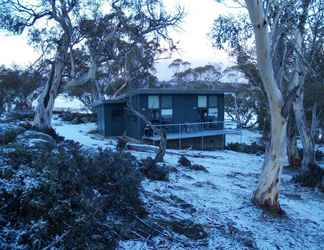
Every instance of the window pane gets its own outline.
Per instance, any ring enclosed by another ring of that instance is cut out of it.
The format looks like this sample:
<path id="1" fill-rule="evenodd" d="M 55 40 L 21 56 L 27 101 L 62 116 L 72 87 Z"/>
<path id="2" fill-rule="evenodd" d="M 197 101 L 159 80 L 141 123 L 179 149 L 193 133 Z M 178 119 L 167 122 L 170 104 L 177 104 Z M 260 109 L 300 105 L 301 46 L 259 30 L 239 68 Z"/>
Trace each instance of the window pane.
<path id="1" fill-rule="evenodd" d="M 172 97 L 170 96 L 162 96 L 161 99 L 161 107 L 165 109 L 172 109 Z"/>
<path id="2" fill-rule="evenodd" d="M 206 108 L 207 106 L 207 96 L 198 96 L 198 108 Z"/>
<path id="3" fill-rule="evenodd" d="M 213 117 L 217 117 L 218 115 L 218 109 L 216 108 L 209 108 L 208 111 L 208 116 Z"/>
<path id="4" fill-rule="evenodd" d="M 159 96 L 148 96 L 148 108 L 151 109 L 158 109 L 159 107 Z"/>
<path id="5" fill-rule="evenodd" d="M 162 117 L 166 117 L 171 118 L 173 114 L 173 110 L 171 109 L 161 109 L 161 115 Z"/>
<path id="6" fill-rule="evenodd" d="M 218 101 L 217 96 L 209 96 L 209 107 L 213 107 L 214 108 L 218 107 Z"/>

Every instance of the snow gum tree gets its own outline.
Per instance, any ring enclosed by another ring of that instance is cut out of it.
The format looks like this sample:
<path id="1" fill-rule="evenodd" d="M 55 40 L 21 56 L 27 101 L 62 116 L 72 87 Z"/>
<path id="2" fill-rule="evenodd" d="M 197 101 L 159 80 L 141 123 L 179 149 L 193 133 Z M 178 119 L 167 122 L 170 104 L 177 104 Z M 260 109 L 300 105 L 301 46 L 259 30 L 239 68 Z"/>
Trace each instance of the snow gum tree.
<path id="1" fill-rule="evenodd" d="M 266 154 L 263 170 L 261 174 L 257 188 L 252 199 L 259 205 L 279 209 L 279 195 L 280 181 L 283 164 L 285 157 L 286 136 L 287 126 L 287 114 L 285 114 L 285 103 L 277 81 L 275 77 L 272 61 L 271 48 L 269 36 L 269 26 L 264 9 L 263 1 L 255 0 L 245 0 L 247 7 L 252 25 L 253 25 L 255 38 L 256 47 L 257 63 L 268 100 L 271 117 L 271 141 L 270 146 Z"/>
<path id="2" fill-rule="evenodd" d="M 38 99 L 34 120 L 34 125 L 40 129 L 47 130 L 51 128 L 51 121 L 55 98 L 58 94 L 62 83 L 65 68 L 69 53 L 72 49 L 79 41 L 77 34 L 77 24 L 80 17 L 81 7 L 89 7 L 91 2 L 85 3 L 87 1 L 77 0 L 51 0 L 41 1 L 43 0 L 22 1 L 0 0 L 0 28 L 15 32 L 20 34 L 25 30 L 30 31 L 30 39 L 35 46 L 41 47 L 42 52 L 48 66 L 48 74 L 47 81 Z M 43 46 L 46 42 L 47 46 Z M 47 41 L 43 43 L 40 41 Z"/>
<path id="3" fill-rule="evenodd" d="M 280 208 L 278 199 L 279 195 L 280 179 L 283 162 L 285 158 L 287 122 L 288 118 L 296 123 L 290 122 L 290 128 L 297 127 L 301 137 L 309 138 L 313 134 L 305 129 L 305 113 L 303 109 L 303 80 L 305 76 L 305 69 L 311 57 L 305 57 L 305 48 L 312 47 L 313 41 L 306 37 L 313 37 L 311 24 L 316 22 L 308 20 L 308 9 L 311 3 L 314 20 L 322 1 L 267 1 L 247 0 L 240 2 L 241 7 L 247 7 L 250 24 L 244 17 L 233 18 L 221 16 L 215 22 L 213 30 L 213 40 L 219 47 L 226 42 L 237 59 L 239 67 L 243 69 L 244 73 L 248 73 L 245 69 L 247 65 L 256 65 L 261 79 L 262 87 L 267 99 L 269 112 L 271 117 L 270 128 L 271 141 L 267 150 L 263 169 L 257 189 L 254 194 L 253 199 L 258 205 L 274 208 Z M 288 151 L 294 161 L 293 154 L 297 154 L 296 140 L 289 140 Z M 302 139 L 305 150 L 304 154 L 312 151 L 311 140 L 307 147 L 307 139 Z M 248 44 L 255 44 L 255 49 L 249 49 Z M 254 37 L 255 43 L 245 42 Z M 296 137 L 290 130 L 291 139 Z M 304 37 L 299 34 L 303 33 Z"/>
<path id="4" fill-rule="evenodd" d="M 134 72 L 147 73 L 142 69 L 148 66 L 138 65 L 143 51 L 155 51 L 159 49 L 158 45 L 161 39 L 168 40 L 167 29 L 180 21 L 182 14 L 181 8 L 173 15 L 168 15 L 160 1 L 144 0 L 145 1 L 125 0 L 90 1 L 86 0 L 0 0 L 0 28 L 21 34 L 24 30 L 31 32 L 29 38 L 33 45 L 42 52 L 41 61 L 47 72 L 47 81 L 39 97 L 33 125 L 43 130 L 50 130 L 53 107 L 55 99 L 60 91 L 64 90 L 65 86 L 78 86 L 89 83 L 96 83 L 97 73 L 113 72 Z M 78 61 L 75 57 L 76 49 L 81 49 L 85 60 L 76 65 Z M 100 87 L 98 83 L 96 87 L 100 93 Z M 149 64 L 149 60 L 142 60 Z"/>

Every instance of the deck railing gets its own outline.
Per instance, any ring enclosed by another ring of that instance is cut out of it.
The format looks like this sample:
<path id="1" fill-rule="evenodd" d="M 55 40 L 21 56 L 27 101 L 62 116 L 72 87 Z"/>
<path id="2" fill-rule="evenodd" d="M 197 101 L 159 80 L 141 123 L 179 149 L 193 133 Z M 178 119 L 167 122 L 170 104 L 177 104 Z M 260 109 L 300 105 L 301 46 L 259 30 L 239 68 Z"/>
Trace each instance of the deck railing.
<path id="1" fill-rule="evenodd" d="M 242 136 L 240 127 L 239 127 L 238 123 L 231 121 L 213 121 L 211 122 L 204 122 L 182 123 L 158 124 L 151 125 L 147 125 L 145 134 L 143 139 L 147 139 L 156 142 L 160 140 L 160 134 L 156 131 L 158 131 L 162 128 L 166 130 L 168 140 L 179 140 L 178 144 L 180 149 L 182 148 L 182 139 L 201 137 L 202 144 L 204 140 L 204 137 L 220 135 L 231 134 L 236 134 Z"/>

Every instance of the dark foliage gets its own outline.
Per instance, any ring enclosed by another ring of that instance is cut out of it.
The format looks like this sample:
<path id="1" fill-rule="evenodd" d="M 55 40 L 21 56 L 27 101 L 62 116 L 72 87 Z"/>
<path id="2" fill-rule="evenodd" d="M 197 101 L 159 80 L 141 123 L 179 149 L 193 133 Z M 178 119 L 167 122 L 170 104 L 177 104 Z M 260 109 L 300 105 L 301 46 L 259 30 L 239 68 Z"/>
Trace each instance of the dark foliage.
<path id="1" fill-rule="evenodd" d="M 142 179 L 136 159 L 129 154 L 121 154 L 103 150 L 87 155 L 78 144 L 70 141 L 65 141 L 51 151 L 40 154 L 35 154 L 23 147 L 8 145 L 0 149 L 0 158 L 2 162 L 0 169 L 0 249 L 41 249 L 48 247 L 67 249 L 83 249 L 87 247 L 91 249 L 113 249 L 120 236 L 121 228 L 129 228 L 134 215 L 141 216 L 145 214 L 139 195 L 140 185 Z"/>
<path id="2" fill-rule="evenodd" d="M 144 175 L 148 178 L 154 180 L 166 181 L 169 180 L 169 176 L 170 168 L 167 166 L 165 164 L 156 162 L 155 160 L 150 157 L 148 157 L 142 161 L 142 165 L 141 170 Z"/>
<path id="3" fill-rule="evenodd" d="M 202 225 L 193 223 L 192 221 L 188 220 L 180 220 L 178 219 L 173 221 L 160 220 L 159 223 L 160 224 L 164 226 L 168 227 L 173 231 L 177 233 L 185 236 L 190 239 L 199 240 L 204 239 L 208 237 L 208 233 L 207 233 Z"/>
<path id="4" fill-rule="evenodd" d="M 16 138 L 18 134 L 23 133 L 25 130 L 25 128 L 21 126 L 18 126 L 14 124 L 1 124 L 0 122 L 0 145 L 5 145 L 11 142 Z"/>
<path id="5" fill-rule="evenodd" d="M 190 167 L 191 165 L 191 161 L 187 158 L 185 156 L 181 156 L 178 161 L 178 162 L 181 166 Z"/>
<path id="6" fill-rule="evenodd" d="M 32 111 L 23 111 L 15 110 L 17 111 L 13 111 L 6 113 L 5 112 L 4 119 L 2 119 L 6 122 L 23 121 L 32 121 L 34 117 L 34 112 Z"/>
<path id="7" fill-rule="evenodd" d="M 59 118 L 60 118 L 64 121 L 70 122 L 74 124 L 79 124 L 92 122 L 96 122 L 97 118 L 95 113 L 84 113 L 70 112 L 66 111 L 68 112 L 59 112 L 58 114 Z"/>
<path id="8" fill-rule="evenodd" d="M 208 172 L 208 170 L 203 166 L 199 164 L 194 164 L 192 165 L 191 165 L 190 169 L 192 170 L 199 171 Z"/>
<path id="9" fill-rule="evenodd" d="M 0 113 L 5 112 L 5 106 L 7 106 L 7 111 L 13 108 L 20 111 L 24 110 L 25 111 L 30 109 L 31 105 L 31 100 L 27 97 L 32 94 L 38 86 L 41 80 L 41 76 L 38 72 L 34 72 L 30 70 L 26 70 L 14 69 L 6 68 L 2 66 L 0 69 Z"/>
<path id="10" fill-rule="evenodd" d="M 229 143 L 226 147 L 227 150 L 230 150 L 244 153 L 262 155 L 260 154 L 264 154 L 265 150 L 265 146 L 264 145 L 260 145 L 254 142 L 255 143 L 250 144 L 240 143 Z"/>
<path id="11" fill-rule="evenodd" d="M 319 167 L 318 165 L 314 164 L 308 168 L 307 172 L 303 172 L 297 175 L 293 178 L 293 180 L 303 186 L 308 187 L 313 187 L 311 188 L 317 187 L 321 187 L 322 191 L 324 191 L 324 186 L 320 186 L 323 184 L 324 172 L 324 170 Z"/>

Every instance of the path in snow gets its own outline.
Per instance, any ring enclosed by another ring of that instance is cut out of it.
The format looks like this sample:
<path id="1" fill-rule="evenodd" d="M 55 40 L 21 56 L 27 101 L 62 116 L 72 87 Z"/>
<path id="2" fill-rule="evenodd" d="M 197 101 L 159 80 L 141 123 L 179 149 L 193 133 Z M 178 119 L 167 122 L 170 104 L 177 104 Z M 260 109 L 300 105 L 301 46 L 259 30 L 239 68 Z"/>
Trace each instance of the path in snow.
<path id="1" fill-rule="evenodd" d="M 143 199 L 151 216 L 155 221 L 168 220 L 189 220 L 202 226 L 208 234 L 208 238 L 201 240 L 193 240 L 181 235 L 177 235 L 173 232 L 177 239 L 182 239 L 176 241 L 161 235 L 146 240 L 130 241 L 121 242 L 119 248 L 132 250 L 141 249 L 312 249 L 316 250 L 324 249 L 324 194 L 313 190 L 294 185 L 291 181 L 291 174 L 288 170 L 284 172 L 282 180 L 282 194 L 280 198 L 282 207 L 288 215 L 280 218 L 273 216 L 256 207 L 252 206 L 250 201 L 251 193 L 255 188 L 263 157 L 229 151 L 201 152 L 195 151 L 206 157 L 202 158 L 188 158 L 194 163 L 200 164 L 206 167 L 210 173 L 189 170 L 177 166 L 178 171 L 171 174 L 169 182 L 164 182 L 145 180 L 143 184 Z M 76 140 L 87 146 L 98 146 L 112 148 L 115 143 L 111 140 L 98 139 L 98 137 L 91 137 L 86 133 L 94 128 L 94 124 L 88 125 L 80 125 L 60 124 L 56 122 L 55 127 L 59 133 L 69 139 Z M 179 156 L 167 154 L 165 159 L 168 164 L 176 166 Z M 135 152 L 130 152 L 140 159 L 147 157 L 151 153 Z M 212 155 L 213 159 L 206 156 Z"/>

